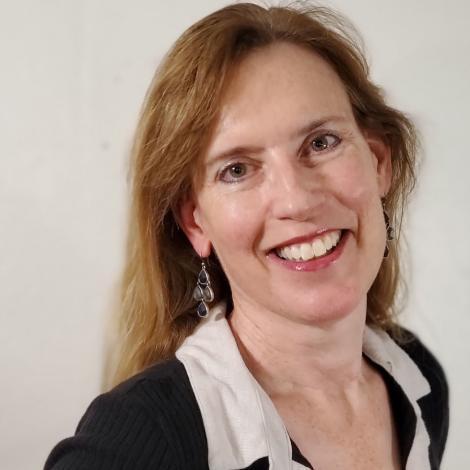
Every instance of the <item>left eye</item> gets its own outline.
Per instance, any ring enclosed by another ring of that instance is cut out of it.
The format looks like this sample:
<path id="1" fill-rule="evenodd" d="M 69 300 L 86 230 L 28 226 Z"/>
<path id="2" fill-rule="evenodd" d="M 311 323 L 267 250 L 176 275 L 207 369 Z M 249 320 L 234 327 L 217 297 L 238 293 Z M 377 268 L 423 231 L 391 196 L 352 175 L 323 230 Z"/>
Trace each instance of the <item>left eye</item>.
<path id="1" fill-rule="evenodd" d="M 247 169 L 248 165 L 242 162 L 236 162 L 228 164 L 225 168 L 223 168 L 219 175 L 219 179 L 225 183 L 235 183 L 243 179 L 247 173 Z"/>
<path id="2" fill-rule="evenodd" d="M 310 144 L 311 148 L 314 152 L 320 152 L 325 150 L 331 147 L 335 147 L 341 140 L 336 136 L 331 134 L 325 134 L 316 137 L 312 140 Z"/>

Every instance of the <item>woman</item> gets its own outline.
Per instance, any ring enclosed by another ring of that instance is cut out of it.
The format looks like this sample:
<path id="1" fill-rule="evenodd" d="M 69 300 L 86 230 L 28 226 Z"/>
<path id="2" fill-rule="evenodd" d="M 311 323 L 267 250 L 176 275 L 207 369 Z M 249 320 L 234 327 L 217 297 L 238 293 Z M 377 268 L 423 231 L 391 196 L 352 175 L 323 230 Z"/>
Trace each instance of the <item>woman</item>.
<path id="1" fill-rule="evenodd" d="M 79 424 L 76 435 L 60 443 L 48 458 L 46 469 L 150 468 L 169 469 L 407 469 L 439 469 L 448 430 L 448 391 L 442 367 L 416 337 L 399 327 L 393 314 L 399 280 L 399 258 L 391 221 L 399 220 L 414 181 L 416 141 L 413 125 L 403 114 L 387 106 L 379 89 L 369 79 L 366 63 L 345 20 L 325 9 L 264 8 L 249 3 L 223 8 L 194 25 L 180 37 L 156 74 L 143 109 L 133 152 L 133 205 L 127 264 L 123 282 L 120 347 L 114 383 L 122 383 L 93 402 Z"/>

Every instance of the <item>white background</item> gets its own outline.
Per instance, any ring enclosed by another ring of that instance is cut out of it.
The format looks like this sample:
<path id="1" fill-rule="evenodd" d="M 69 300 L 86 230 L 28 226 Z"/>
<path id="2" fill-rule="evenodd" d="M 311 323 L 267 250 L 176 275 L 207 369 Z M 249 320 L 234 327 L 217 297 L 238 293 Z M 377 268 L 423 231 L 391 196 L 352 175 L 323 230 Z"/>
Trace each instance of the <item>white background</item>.
<path id="1" fill-rule="evenodd" d="M 125 236 L 127 189 L 126 174 L 128 151 L 141 102 L 156 65 L 177 36 L 195 20 L 224 5 L 225 1 L 89 0 L 0 0 L 0 431 L 0 467 L 4 470 L 40 469 L 54 443 L 72 433 L 90 400 L 99 392 L 106 319 L 122 262 Z M 411 207 L 409 224 L 410 300 L 402 321 L 416 331 L 444 365 L 451 387 L 451 428 L 443 469 L 470 469 L 468 430 L 470 423 L 470 251 L 469 244 L 470 158 L 469 145 L 470 129 L 470 9 L 468 1 L 416 0 L 337 0 L 331 3 L 349 16 L 364 35 L 375 79 L 386 88 L 391 103 L 413 115 L 425 139 L 425 156 L 419 186 Z"/>

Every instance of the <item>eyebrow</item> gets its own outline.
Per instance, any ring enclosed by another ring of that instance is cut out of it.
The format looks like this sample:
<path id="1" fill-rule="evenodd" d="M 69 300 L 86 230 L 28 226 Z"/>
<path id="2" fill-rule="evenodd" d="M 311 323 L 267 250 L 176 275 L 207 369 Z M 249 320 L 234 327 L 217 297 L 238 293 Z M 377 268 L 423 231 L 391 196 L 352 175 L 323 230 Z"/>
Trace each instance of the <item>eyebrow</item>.
<path id="1" fill-rule="evenodd" d="M 222 160 L 244 154 L 255 154 L 261 152 L 264 148 L 253 146 L 235 146 L 211 157 L 206 163 L 206 167 L 210 167 Z M 292 138 L 296 139 L 312 132 L 328 123 L 337 122 L 344 122 L 348 120 L 342 116 L 329 116 L 327 117 L 313 120 L 306 125 L 297 130 L 292 136 Z"/>

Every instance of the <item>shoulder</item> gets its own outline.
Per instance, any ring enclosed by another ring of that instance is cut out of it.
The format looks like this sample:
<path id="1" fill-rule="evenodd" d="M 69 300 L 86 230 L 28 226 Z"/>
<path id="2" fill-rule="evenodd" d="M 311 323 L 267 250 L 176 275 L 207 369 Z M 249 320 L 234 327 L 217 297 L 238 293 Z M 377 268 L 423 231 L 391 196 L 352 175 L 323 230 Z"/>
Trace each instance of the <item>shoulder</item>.
<path id="1" fill-rule="evenodd" d="M 446 375 L 442 366 L 438 360 L 434 355 L 423 343 L 416 334 L 400 326 L 396 333 L 391 335 L 394 340 L 410 357 L 418 367 L 423 375 L 429 383 L 431 390 L 429 394 L 421 398 L 418 402 L 421 409 L 423 418 L 430 434 L 431 442 L 430 453 L 433 460 L 440 462 L 442 457 L 447 437 L 449 425 L 449 390 Z"/>
<path id="2" fill-rule="evenodd" d="M 157 363 L 123 382 L 105 394 L 111 397 L 122 398 L 146 406 L 154 405 L 156 399 L 170 405 L 176 400 L 178 396 L 184 396 L 189 399 L 194 397 L 190 382 L 184 366 L 177 358 Z"/>
<path id="3" fill-rule="evenodd" d="M 207 444 L 201 414 L 183 364 L 176 359 L 154 365 L 127 380 L 110 391 L 99 396 L 93 401 L 80 421 L 74 436 L 59 443 L 53 450 L 46 463 L 46 470 L 115 468 L 124 469 L 165 468 L 169 469 L 178 468 L 207 468 Z"/>

